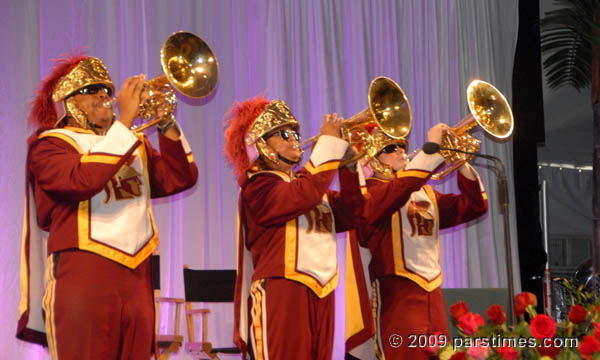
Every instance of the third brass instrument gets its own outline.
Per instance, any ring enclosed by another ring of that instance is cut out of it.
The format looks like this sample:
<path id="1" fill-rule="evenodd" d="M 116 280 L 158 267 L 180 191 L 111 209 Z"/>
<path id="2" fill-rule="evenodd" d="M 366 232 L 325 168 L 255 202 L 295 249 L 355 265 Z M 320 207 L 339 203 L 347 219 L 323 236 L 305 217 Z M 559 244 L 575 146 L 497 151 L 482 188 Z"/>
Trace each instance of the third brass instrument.
<path id="1" fill-rule="evenodd" d="M 369 127 L 376 126 L 380 128 L 385 134 L 395 139 L 403 138 L 408 134 L 411 128 L 412 121 L 412 117 L 409 103 L 402 89 L 392 80 L 386 77 L 377 77 L 370 84 L 368 96 L 368 107 L 355 115 L 345 120 L 341 127 L 341 132 L 342 138 L 350 143 L 357 150 L 357 154 L 351 159 L 344 161 L 343 164 L 355 161 L 365 156 L 375 156 L 369 153 L 372 148 L 373 150 L 372 138 L 368 130 Z M 302 142 L 299 146 L 303 147 L 312 143 L 319 135 L 310 138 Z"/>
<path id="2" fill-rule="evenodd" d="M 215 88 L 218 80 L 218 64 L 213 52 L 210 48 L 202 39 L 191 33 L 185 32 L 176 32 L 167 38 L 161 49 L 161 62 L 164 74 L 148 81 L 149 93 L 150 97 L 141 106 L 137 116 L 146 120 L 153 119 L 133 128 L 135 132 L 140 132 L 157 123 L 167 117 L 172 117 L 177 103 L 176 96 L 172 88 L 173 87 L 186 96 L 193 98 L 200 98 L 208 96 Z"/>
<path id="3" fill-rule="evenodd" d="M 470 113 L 451 129 L 443 135 L 441 148 L 454 149 L 469 152 L 479 152 L 481 141 L 466 132 L 478 125 L 489 134 L 495 138 L 500 139 L 508 138 L 513 133 L 514 123 L 511 108 L 502 93 L 489 83 L 479 80 L 474 80 L 469 85 L 467 91 L 467 99 Z M 446 166 L 442 171 L 435 173 L 431 178 L 436 180 L 445 177 L 475 156 L 443 149 L 439 153 L 445 158 Z"/>

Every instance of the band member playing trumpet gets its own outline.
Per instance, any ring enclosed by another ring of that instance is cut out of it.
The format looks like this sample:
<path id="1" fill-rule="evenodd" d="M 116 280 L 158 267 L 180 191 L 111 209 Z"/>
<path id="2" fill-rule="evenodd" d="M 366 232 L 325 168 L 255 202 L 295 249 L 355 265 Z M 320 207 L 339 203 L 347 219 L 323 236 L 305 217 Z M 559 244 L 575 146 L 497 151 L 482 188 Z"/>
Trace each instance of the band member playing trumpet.
<path id="1" fill-rule="evenodd" d="M 425 359 L 429 358 L 422 347 L 409 348 L 410 336 L 427 336 L 434 333 L 449 334 L 441 289 L 442 277 L 439 248 L 439 230 L 475 219 L 487 211 L 487 198 L 480 180 L 473 168 L 466 163 L 458 170 L 458 184 L 461 194 L 441 194 L 425 184 L 434 170 L 444 161 L 440 154 L 428 155 L 420 151 L 410 163 L 406 158 L 407 140 L 401 139 L 395 140 L 376 128 L 373 136 L 376 156 L 369 163 L 375 175 L 367 180 L 365 197 L 365 215 L 367 224 L 354 231 L 359 243 L 370 250 L 372 257 L 369 267 L 370 277 L 373 287 L 373 313 L 376 318 L 376 356 L 381 359 Z M 445 124 L 438 124 L 428 131 L 428 140 L 439 144 L 448 128 Z M 395 342 L 397 334 L 405 341 L 402 345 Z"/>
<path id="2" fill-rule="evenodd" d="M 144 75 L 135 76 L 126 80 L 117 96 L 121 116 L 116 120 L 110 99 L 114 86 L 102 61 L 94 57 L 74 56 L 58 60 L 47 78 L 42 81 L 29 118 L 37 129 L 28 142 L 26 212 L 23 239 L 20 316 L 17 337 L 28 340 L 43 340 L 44 321 L 39 318 L 44 307 L 46 337 L 52 359 L 149 359 L 153 345 L 154 312 L 150 257 L 158 242 L 158 233 L 151 209 L 150 198 L 162 197 L 183 191 L 195 184 L 198 172 L 189 147 L 178 125 L 169 116 L 159 127 L 160 153 L 153 148 L 147 138 L 130 130 L 140 104 L 146 97 Z M 42 305 L 42 292 L 36 288 L 46 282 Z M 47 241 L 47 250 L 36 250 Z"/>
<path id="3" fill-rule="evenodd" d="M 329 187 L 349 144 L 340 137 L 341 119 L 334 114 L 325 116 L 318 138 L 307 165 L 296 173 L 292 170 L 300 161 L 302 153 L 299 147 L 299 124 L 286 104 L 279 100 L 269 101 L 261 96 L 234 104 L 228 115 L 228 128 L 225 133 L 225 155 L 239 177 L 240 191 L 239 202 L 238 273 L 235 296 L 235 342 L 243 353 L 249 353 L 253 359 L 331 359 L 334 335 L 334 291 L 338 282 L 338 269 L 336 249 L 336 233 L 353 228 L 362 211 L 362 199 L 357 174 L 344 167 L 339 169 L 340 192 L 329 191 Z"/>

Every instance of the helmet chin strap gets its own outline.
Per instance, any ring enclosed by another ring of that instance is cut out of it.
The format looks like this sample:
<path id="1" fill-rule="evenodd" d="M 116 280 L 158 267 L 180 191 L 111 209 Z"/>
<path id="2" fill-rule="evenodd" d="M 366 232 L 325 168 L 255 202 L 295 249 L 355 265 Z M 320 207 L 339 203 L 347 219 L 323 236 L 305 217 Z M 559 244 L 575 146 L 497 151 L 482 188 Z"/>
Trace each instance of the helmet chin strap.
<path id="1" fill-rule="evenodd" d="M 116 116 L 113 112 L 113 117 L 111 121 L 109 126 L 106 128 L 101 128 L 95 123 L 91 121 L 87 120 L 87 122 L 91 130 L 98 135 L 105 135 L 109 128 L 114 124 Z"/>
<path id="2" fill-rule="evenodd" d="M 296 161 L 293 161 L 288 159 L 284 157 L 280 154 L 278 154 L 278 159 L 290 165 L 296 165 L 300 163 L 301 158 Z"/>
<path id="3" fill-rule="evenodd" d="M 79 126 L 84 129 L 88 129 L 88 128 L 98 135 L 104 135 L 110 126 L 106 129 L 99 127 L 96 123 L 89 120 L 87 114 L 82 110 L 80 108 L 73 96 L 65 100 L 65 106 L 67 110 L 67 115 L 74 119 Z M 115 114 L 113 113 L 112 121 L 111 121 L 110 125 L 112 125 L 116 118 Z"/>

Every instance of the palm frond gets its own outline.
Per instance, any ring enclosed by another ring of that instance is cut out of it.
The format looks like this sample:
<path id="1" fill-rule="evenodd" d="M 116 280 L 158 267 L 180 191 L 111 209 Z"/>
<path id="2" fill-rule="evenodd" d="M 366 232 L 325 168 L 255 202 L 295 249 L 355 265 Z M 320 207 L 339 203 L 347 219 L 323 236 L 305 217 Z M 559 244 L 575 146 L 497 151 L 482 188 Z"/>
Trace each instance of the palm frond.
<path id="1" fill-rule="evenodd" d="M 551 88 L 558 88 L 564 86 L 572 86 L 579 90 L 589 86 L 591 82 L 592 44 L 600 46 L 600 37 L 593 35 L 600 33 L 600 24 L 595 24 L 593 20 L 594 9 L 600 7 L 600 0 L 555 0 L 555 4 L 563 7 L 546 13 L 545 17 L 540 21 L 541 27 L 541 51 L 548 57 L 544 60 L 543 65 L 548 83 Z"/>

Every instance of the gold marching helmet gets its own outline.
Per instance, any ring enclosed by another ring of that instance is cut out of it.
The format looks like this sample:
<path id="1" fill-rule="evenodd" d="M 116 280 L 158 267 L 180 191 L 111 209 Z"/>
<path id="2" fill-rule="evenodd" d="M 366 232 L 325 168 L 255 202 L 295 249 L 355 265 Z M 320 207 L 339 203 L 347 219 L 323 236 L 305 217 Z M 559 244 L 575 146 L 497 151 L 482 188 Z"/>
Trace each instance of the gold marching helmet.
<path id="1" fill-rule="evenodd" d="M 361 161 L 362 164 L 368 164 L 371 168 L 371 169 L 380 173 L 386 177 L 393 177 L 393 168 L 389 165 L 383 163 L 376 157 L 386 146 L 393 144 L 400 144 L 406 151 L 408 148 L 408 142 L 404 137 L 396 139 L 389 136 L 384 132 L 378 128 L 375 128 L 372 137 L 371 145 L 365 157 Z"/>
<path id="2" fill-rule="evenodd" d="M 268 104 L 263 112 L 253 122 L 245 138 L 246 145 L 251 147 L 254 146 L 257 152 L 264 156 L 277 165 L 279 161 L 277 154 L 273 154 L 267 151 L 267 144 L 263 137 L 266 134 L 285 125 L 289 125 L 293 127 L 298 131 L 300 126 L 293 114 L 285 102 L 281 100 L 273 100 Z"/>
<path id="3" fill-rule="evenodd" d="M 107 86 L 114 93 L 114 86 L 111 80 L 108 72 L 105 66 L 101 60 L 95 57 L 90 56 L 81 61 L 68 73 L 59 79 L 52 93 L 52 100 L 56 105 L 59 114 L 55 126 L 69 113 L 81 128 L 87 129 L 91 127 L 88 122 L 87 116 L 79 107 L 74 97 L 68 96 L 83 88 L 90 85 L 99 84 Z"/>

